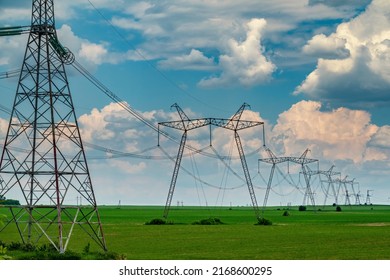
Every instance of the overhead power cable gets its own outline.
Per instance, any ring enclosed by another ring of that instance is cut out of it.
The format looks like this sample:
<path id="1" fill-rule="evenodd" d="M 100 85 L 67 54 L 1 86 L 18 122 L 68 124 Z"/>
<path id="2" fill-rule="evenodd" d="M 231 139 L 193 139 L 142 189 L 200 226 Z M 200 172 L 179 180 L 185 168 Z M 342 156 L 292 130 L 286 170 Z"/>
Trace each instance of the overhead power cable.
<path id="1" fill-rule="evenodd" d="M 145 118 L 138 112 L 129 106 L 126 102 L 121 99 L 96 78 L 86 69 L 79 63 L 76 60 L 72 65 L 75 69 L 87 79 L 100 90 L 119 105 L 125 110 L 127 111 L 136 118 L 147 126 L 151 128 L 156 131 L 158 131 L 158 127 L 154 124 L 149 121 Z M 165 133 L 161 131 L 160 132 L 160 133 L 169 138 L 171 138 Z"/>
<path id="2" fill-rule="evenodd" d="M 164 73 L 164 72 L 159 69 L 146 58 L 145 55 L 141 52 L 120 32 L 116 26 L 114 26 L 110 20 L 93 4 L 91 0 L 87 0 L 91 6 L 108 25 L 120 39 L 126 43 L 138 56 L 154 70 L 160 75 L 169 83 L 174 87 L 180 91 L 185 93 L 187 95 L 192 99 L 201 104 L 210 108 L 215 109 L 221 111 L 226 111 L 222 109 L 212 106 L 208 103 L 203 101 L 196 97 L 179 85 Z"/>
<path id="3" fill-rule="evenodd" d="M 108 97 L 137 119 L 147 126 L 160 134 L 164 136 L 168 139 L 178 144 L 180 141 L 166 132 L 162 130 L 157 126 L 151 122 L 147 119 L 140 113 L 134 109 L 125 101 L 120 98 L 113 92 L 95 77 L 84 67 L 76 60 L 71 65 L 82 75 L 88 80 L 96 87 Z M 219 155 L 220 156 L 210 153 L 204 151 L 200 151 L 196 148 L 190 145 L 186 144 L 186 148 L 194 152 L 213 158 L 225 159 L 229 159 L 231 157 Z M 263 148 L 259 147 L 258 149 L 246 155 L 249 156 L 255 154 Z"/>
<path id="4" fill-rule="evenodd" d="M 12 70 L 5 72 L 0 72 L 0 79 L 6 79 L 15 77 L 19 76 L 20 70 L 21 69 L 14 69 L 16 70 Z"/>

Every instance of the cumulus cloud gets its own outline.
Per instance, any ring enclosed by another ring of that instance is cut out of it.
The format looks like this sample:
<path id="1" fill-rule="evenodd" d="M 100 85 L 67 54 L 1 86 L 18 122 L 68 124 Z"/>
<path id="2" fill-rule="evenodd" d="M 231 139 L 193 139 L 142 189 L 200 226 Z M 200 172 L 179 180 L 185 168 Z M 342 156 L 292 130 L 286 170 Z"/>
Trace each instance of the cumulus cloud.
<path id="1" fill-rule="evenodd" d="M 103 45 L 94 44 L 89 41 L 78 36 L 72 30 L 71 26 L 64 24 L 57 31 L 60 42 L 61 42 L 75 54 L 77 58 L 82 58 L 86 63 L 93 64 L 97 62 L 102 62 L 103 56 L 107 53 Z"/>
<path id="2" fill-rule="evenodd" d="M 228 53 L 219 56 L 219 64 L 223 72 L 219 76 L 204 79 L 198 83 L 202 87 L 217 87 L 238 84 L 246 86 L 251 86 L 262 83 L 269 80 L 276 67 L 264 54 L 264 50 L 261 44 L 261 36 L 267 22 L 263 19 L 253 19 L 246 24 L 247 30 L 246 38 L 243 42 L 239 42 L 233 39 L 229 40 L 226 52 Z"/>
<path id="3" fill-rule="evenodd" d="M 159 67 L 165 69 L 172 69 L 179 70 L 177 69 L 186 70 L 212 70 L 216 68 L 213 58 L 209 58 L 205 56 L 202 52 L 198 50 L 192 49 L 188 55 L 176 56 L 160 61 L 158 64 Z"/>
<path id="4" fill-rule="evenodd" d="M 8 70 L 15 68 L 20 66 L 23 60 L 24 51 L 18 52 L 14 50 L 25 50 L 26 43 L 27 39 L 27 35 L 23 34 L 24 35 L 16 36 L 4 37 L 0 37 L 0 66 L 7 66 Z"/>
<path id="5" fill-rule="evenodd" d="M 8 21 L 9 22 L 13 21 L 16 19 L 25 18 L 26 20 L 26 25 L 30 22 L 31 14 L 31 9 L 25 8 L 4 8 L 0 9 L 0 20 Z"/>
<path id="6" fill-rule="evenodd" d="M 337 58 L 344 58 L 349 57 L 350 53 L 346 46 L 346 40 L 342 38 L 334 37 L 328 37 L 323 34 L 320 34 L 313 37 L 303 49 L 303 52 L 308 55 L 317 56 L 324 58 L 330 58 L 328 59 Z"/>
<path id="7" fill-rule="evenodd" d="M 105 9 L 116 12 L 111 19 L 111 23 L 118 28 L 123 35 L 134 47 L 128 50 L 113 51 L 111 45 L 106 42 L 89 41 L 73 34 L 74 43 L 66 41 L 66 44 L 75 44 L 77 48 L 70 48 L 75 54 L 79 54 L 88 63 L 99 65 L 105 63 L 115 64 L 128 60 L 155 60 L 162 69 L 209 71 L 198 84 L 203 87 L 222 87 L 234 84 L 250 87 L 263 83 L 269 80 L 276 67 L 271 56 L 265 55 L 264 47 L 261 42 L 264 36 L 280 45 L 282 41 L 290 46 L 300 44 L 300 40 L 295 40 L 290 36 L 285 36 L 287 32 L 296 28 L 299 23 L 306 20 L 341 18 L 350 14 L 322 5 L 308 5 L 307 0 L 292 1 L 278 0 L 272 1 L 259 9 L 259 4 L 257 0 L 234 1 L 184 1 L 178 0 L 166 2 L 156 1 L 119 1 L 99 0 L 93 1 L 93 6 L 82 0 L 55 2 L 56 15 L 60 20 L 83 19 L 85 10 Z M 23 18 L 15 13 L 31 13 L 29 1 L 8 1 L 4 3 L 6 9 L 16 9 L 11 13 L 1 12 L 0 17 L 11 14 L 13 18 Z M 291 59 L 283 49 L 281 60 Z M 264 18 L 271 23 L 265 28 Z M 249 16 L 258 18 L 251 21 Z"/>
<path id="8" fill-rule="evenodd" d="M 390 2 L 381 0 L 374 0 L 366 11 L 349 22 L 341 23 L 335 32 L 328 36 L 322 34 L 314 36 L 303 49 L 305 53 L 320 56 L 315 70 L 308 75 L 301 85 L 296 88 L 295 94 L 303 93 L 311 98 L 328 102 L 338 105 L 350 105 L 358 107 L 364 107 L 378 105 L 386 105 L 390 104 L 388 93 L 390 89 L 390 19 L 387 15 L 390 11 Z"/>
<path id="9" fill-rule="evenodd" d="M 377 132 L 372 138 L 370 142 L 370 146 L 377 148 L 387 149 L 390 148 L 390 142 L 389 144 L 390 134 L 390 127 L 389 125 L 385 125 L 385 126 L 380 127 Z"/>
<path id="10" fill-rule="evenodd" d="M 79 51 L 79 55 L 80 57 L 92 62 L 96 64 L 101 64 L 105 55 L 107 55 L 108 51 L 107 50 L 104 46 L 100 44 L 90 43 L 83 42 Z"/>
<path id="11" fill-rule="evenodd" d="M 362 110 L 354 110 L 342 107 L 329 111 L 323 111 L 321 103 L 314 101 L 302 101 L 295 104 L 289 109 L 278 116 L 277 122 L 273 125 L 261 117 L 259 112 L 244 109 L 241 120 L 265 122 L 266 144 L 277 154 L 287 156 L 297 155 L 309 148 L 313 157 L 321 160 L 334 161 L 349 161 L 355 164 L 360 164 L 366 161 L 390 159 L 390 153 L 383 153 L 388 146 L 386 139 L 390 136 L 390 126 L 379 126 L 372 124 L 370 114 Z M 83 115 L 78 119 L 81 128 L 84 141 L 95 143 L 121 151 L 130 152 L 140 151 L 146 148 L 156 145 L 157 136 L 156 132 L 141 124 L 119 105 L 115 103 L 111 103 L 100 110 L 94 109 L 88 114 Z M 235 146 L 232 131 L 219 128 L 213 128 L 212 137 L 213 146 L 217 148 L 220 153 L 238 156 Z M 254 151 L 263 145 L 262 126 L 239 130 L 243 146 L 246 151 Z M 207 146 L 209 142 L 208 128 L 204 131 L 198 130 L 191 131 L 188 135 L 188 143 L 195 147 L 201 148 Z M 179 119 L 176 112 L 152 111 L 139 113 L 145 118 L 153 122 L 170 121 Z M 171 151 L 176 151 L 178 143 L 168 143 L 164 141 L 164 145 L 168 144 Z M 168 134 L 177 131 L 177 139 L 180 139 L 181 131 L 167 130 Z M 199 117 L 195 113 L 185 110 L 191 118 Z"/>
<path id="12" fill-rule="evenodd" d="M 353 110 L 341 107 L 332 111 L 326 112 L 321 112 L 321 103 L 313 101 L 302 101 L 292 106 L 288 111 L 286 111 L 280 114 L 277 122 L 272 131 L 273 138 L 271 142 L 286 155 L 294 154 L 298 151 L 303 151 L 307 148 L 311 149 L 313 156 L 320 159 L 333 160 L 349 160 L 355 163 L 360 163 L 364 161 L 368 143 L 378 130 L 378 126 L 371 124 L 371 117 L 367 112 L 359 110 Z"/>

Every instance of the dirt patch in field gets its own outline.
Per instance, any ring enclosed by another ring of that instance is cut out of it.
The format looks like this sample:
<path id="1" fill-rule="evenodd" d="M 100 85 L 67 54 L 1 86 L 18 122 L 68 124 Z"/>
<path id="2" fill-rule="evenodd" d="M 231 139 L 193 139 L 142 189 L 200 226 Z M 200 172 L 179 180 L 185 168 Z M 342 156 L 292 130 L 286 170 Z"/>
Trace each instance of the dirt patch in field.
<path id="1" fill-rule="evenodd" d="M 355 226 L 360 226 L 375 227 L 379 227 L 390 226 L 390 223 L 366 223 L 362 224 L 355 224 Z"/>

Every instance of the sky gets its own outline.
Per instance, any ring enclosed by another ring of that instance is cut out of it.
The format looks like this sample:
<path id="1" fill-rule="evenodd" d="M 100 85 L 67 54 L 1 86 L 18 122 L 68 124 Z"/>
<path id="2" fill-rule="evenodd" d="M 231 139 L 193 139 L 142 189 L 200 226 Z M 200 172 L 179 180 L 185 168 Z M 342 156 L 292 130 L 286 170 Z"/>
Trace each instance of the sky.
<path id="1" fill-rule="evenodd" d="M 264 135 L 262 126 L 249 128 L 239 132 L 258 203 L 263 206 L 271 166 L 258 160 L 269 157 L 264 145 L 278 157 L 299 157 L 308 149 L 307 157 L 318 161 L 309 165 L 311 170 L 332 170 L 340 173 L 336 178 L 346 179 L 349 183 L 341 186 L 338 198 L 340 205 L 346 201 L 346 189 L 362 196 L 349 197 L 353 205 L 358 197 L 363 204 L 369 190 L 371 203 L 389 204 L 390 200 L 390 121 L 390 2 L 386 0 L 302 0 L 182 1 L 75 0 L 71 1 L 55 1 L 56 28 L 60 42 L 74 53 L 76 60 L 101 82 L 146 119 L 154 124 L 181 119 L 171 105 L 177 103 L 190 118 L 230 118 L 245 103 L 249 104 L 242 116 L 243 120 L 264 122 Z M 82 138 L 84 142 L 94 190 L 98 204 L 165 205 L 182 131 L 163 128 L 178 141 L 161 138 L 159 148 L 157 133 L 139 121 L 91 84 L 71 66 L 66 67 Z M 172 205 L 250 205 L 251 201 L 232 131 L 212 128 L 211 147 L 208 127 L 188 132 L 188 144 L 205 152 L 194 154 L 185 148 Z M 299 164 L 278 164 L 267 205 L 304 204 L 306 186 Z M 0 73 L 21 68 L 28 35 L 0 38 Z M 29 26 L 31 18 L 31 0 L 0 0 L 0 26 Z M 310 178 L 316 204 L 331 203 L 335 200 L 326 178 L 314 175 Z M 11 109 L 18 79 L 0 79 L 1 105 Z M 0 112 L 0 139 L 4 139 L 10 116 Z M 113 156 L 111 149 L 126 155 Z"/>

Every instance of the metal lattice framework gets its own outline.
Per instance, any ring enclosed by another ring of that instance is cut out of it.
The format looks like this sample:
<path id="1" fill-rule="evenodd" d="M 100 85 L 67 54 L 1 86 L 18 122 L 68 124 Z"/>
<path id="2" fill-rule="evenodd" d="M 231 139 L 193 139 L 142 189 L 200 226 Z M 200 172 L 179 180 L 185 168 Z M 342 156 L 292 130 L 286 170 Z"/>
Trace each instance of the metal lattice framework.
<path id="1" fill-rule="evenodd" d="M 345 205 L 351 205 L 351 201 L 350 198 L 351 196 L 355 197 L 355 204 L 357 205 L 361 204 L 360 199 L 360 192 L 356 193 L 354 185 L 359 183 L 355 182 L 355 180 L 356 179 L 348 180 L 347 181 L 348 175 L 344 177 L 344 179 L 338 179 L 334 180 L 338 183 L 339 183 L 339 187 L 338 194 L 339 194 L 341 187 L 344 191 L 345 199 Z M 351 188 L 349 191 L 348 187 L 349 184 L 351 187 Z M 352 191 L 352 193 L 351 195 L 350 190 Z"/>
<path id="2" fill-rule="evenodd" d="M 2 230 L 14 222 L 23 242 L 37 243 L 44 236 L 60 253 L 65 252 L 72 234 L 79 229 L 77 225 L 102 248 L 106 251 L 106 245 L 96 201 L 71 95 L 64 64 L 71 64 L 74 60 L 73 54 L 59 43 L 56 32 L 53 0 L 32 0 L 32 20 L 26 49 L 8 129 L 1 157 L 0 168 L 1 181 L 0 196 L 12 192 L 18 192 L 23 198 L 23 205 L 18 207 L 10 207 L 11 218 Z M 75 205 L 73 198 L 82 196 L 84 205 Z"/>
<path id="3" fill-rule="evenodd" d="M 268 164 L 272 164 L 271 170 L 267 184 L 267 187 L 263 205 L 263 213 L 267 203 L 269 195 L 272 185 L 273 178 L 275 170 L 278 164 L 285 162 L 292 162 L 301 165 L 301 169 L 305 180 L 306 189 L 303 201 L 304 206 L 306 199 L 308 195 L 314 208 L 315 202 L 314 195 L 311 189 L 309 176 L 307 170 L 306 171 L 307 164 L 313 163 L 319 161 L 316 159 L 312 159 L 306 158 L 307 154 L 309 151 L 307 148 L 304 152 L 300 157 L 276 157 L 274 153 L 266 146 L 265 149 L 269 156 L 269 158 L 265 158 L 259 159 L 259 162 L 263 162 Z"/>
<path id="4" fill-rule="evenodd" d="M 314 175 L 324 175 L 326 179 L 326 180 L 323 181 L 328 184 L 327 188 L 325 192 L 325 196 L 324 205 L 326 205 L 326 202 L 329 194 L 329 190 L 331 187 L 335 201 L 334 203 L 338 206 L 338 196 L 339 190 L 336 190 L 335 186 L 335 182 L 339 183 L 339 178 L 335 179 L 331 178 L 334 176 L 339 176 L 342 174 L 339 172 L 333 171 L 333 170 L 335 166 L 334 165 L 328 170 L 311 170 L 307 165 L 306 170 L 307 175 L 308 173 L 309 178 Z"/>
<path id="5" fill-rule="evenodd" d="M 167 219 L 172 200 L 180 167 L 181 161 L 186 143 L 188 131 L 203 127 L 212 125 L 234 131 L 234 138 L 240 158 L 247 185 L 251 199 L 252 205 L 257 219 L 259 220 L 260 216 L 257 201 L 245 155 L 240 137 L 238 131 L 249 128 L 265 124 L 262 122 L 254 121 L 240 120 L 244 111 L 249 105 L 244 103 L 234 115 L 231 119 L 213 118 L 208 118 L 190 119 L 176 103 L 172 105 L 177 111 L 180 117 L 180 121 L 161 122 L 157 125 L 160 125 L 183 131 L 176 159 L 165 207 L 163 217 Z"/>

